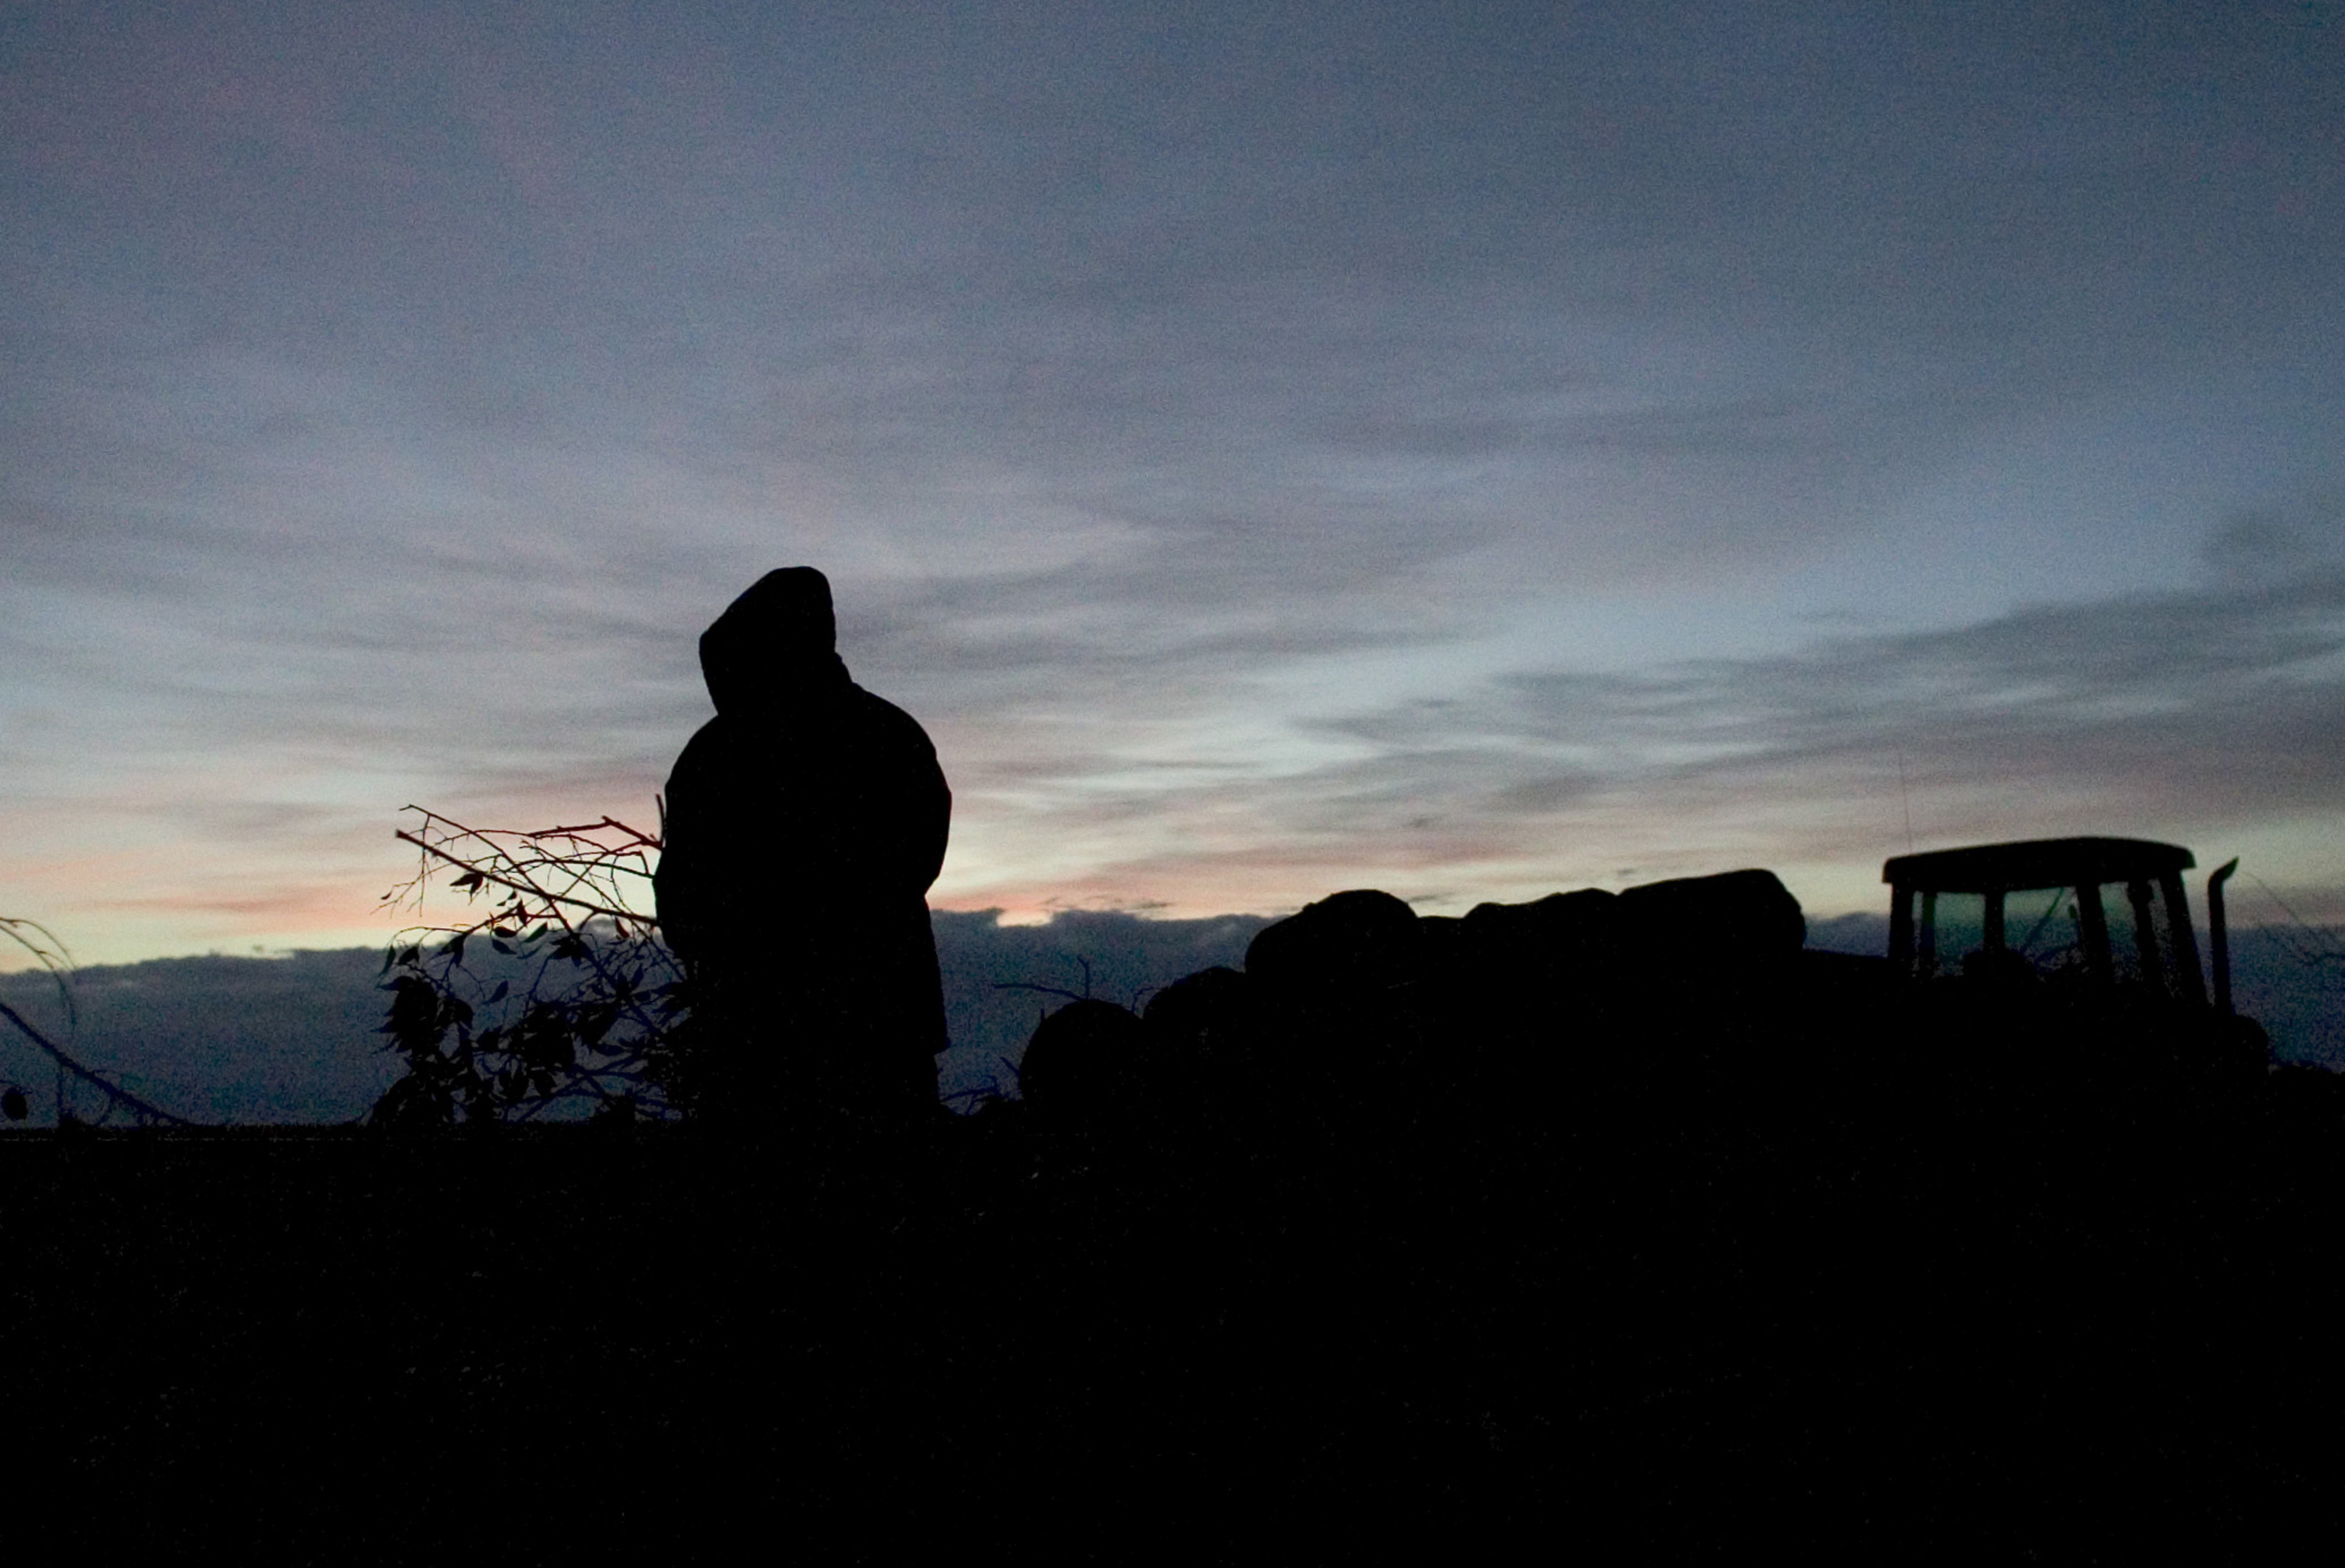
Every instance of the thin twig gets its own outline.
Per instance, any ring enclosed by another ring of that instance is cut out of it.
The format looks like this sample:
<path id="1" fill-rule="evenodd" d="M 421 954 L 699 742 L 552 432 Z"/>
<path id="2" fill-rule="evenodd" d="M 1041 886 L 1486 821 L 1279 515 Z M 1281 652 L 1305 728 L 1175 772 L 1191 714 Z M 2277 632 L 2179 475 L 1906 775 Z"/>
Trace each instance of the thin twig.
<path id="1" fill-rule="evenodd" d="M 2330 934 L 2312 925 L 2260 878 L 2250 872 L 2249 876 L 2265 893 L 2288 914 L 2311 945 L 2309 951 L 2297 948 L 2297 957 L 2309 967 L 2324 962 L 2345 963 L 2345 953 L 2327 946 Z"/>
<path id="2" fill-rule="evenodd" d="M 1087 994 L 1081 994 L 1060 988 L 1030 983 L 994 983 L 992 989 L 1000 990 L 1018 990 L 1061 997 L 1071 1002 L 1091 1000 Z"/>
<path id="3" fill-rule="evenodd" d="M 657 918 L 554 892 L 493 872 L 482 871 L 462 859 L 404 830 L 399 830 L 396 837 L 450 864 L 462 868 L 466 873 L 521 893 L 588 911 L 617 921 L 657 927 Z"/>
<path id="4" fill-rule="evenodd" d="M 117 1085 L 77 1062 L 5 1003 L 0 1003 L 0 1016 L 14 1023 L 63 1069 L 107 1095 L 110 1101 L 127 1106 L 137 1115 L 179 1126 L 191 1126 L 198 1125 L 163 1110 L 134 1094 Z"/>
<path id="5" fill-rule="evenodd" d="M 70 972 L 75 965 L 69 950 L 61 939 L 37 921 L 19 917 L 0 917 L 0 931 L 30 952 L 55 983 L 70 1029 L 77 1029 L 77 1011 L 69 981 Z M 46 947 L 24 935 L 22 927 L 36 932 L 49 946 Z"/>

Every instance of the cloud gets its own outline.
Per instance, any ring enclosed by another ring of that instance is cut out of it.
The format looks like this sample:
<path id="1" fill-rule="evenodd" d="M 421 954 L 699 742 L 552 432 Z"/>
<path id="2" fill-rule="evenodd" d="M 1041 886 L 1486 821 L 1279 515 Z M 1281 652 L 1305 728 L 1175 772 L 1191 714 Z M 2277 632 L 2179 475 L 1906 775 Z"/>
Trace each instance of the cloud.
<path id="1" fill-rule="evenodd" d="M 2293 505 L 2254 510 L 2234 514 L 2211 533 L 2200 551 L 2200 559 L 2216 576 L 2230 586 L 2252 588 L 2284 588 L 2293 580 L 2345 570 L 2345 497 L 2330 494 L 2301 498 Z"/>
<path id="2" fill-rule="evenodd" d="M 1527 673 L 1467 700 L 1363 715 L 1347 728 L 1385 745 L 1478 750 L 1471 774 L 1493 781 L 1530 775 L 1545 760 L 1573 759 L 1619 789 L 1633 789 L 1655 810 L 1782 817 L 1794 800 L 1822 816 L 1853 793 L 1878 797 L 1883 765 L 1901 758 L 1939 834 L 1957 839 L 2013 836 L 2137 823 L 2237 825 L 2262 818 L 2334 814 L 2345 799 L 2345 575 L 2332 568 L 2277 585 L 2035 606 L 1956 629 L 1832 637 L 1781 657 L 1688 663 L 1634 674 Z M 1820 850 L 1834 830 L 1820 821 L 1806 830 Z"/>
<path id="3" fill-rule="evenodd" d="M 1305 878 L 1388 863 L 1447 891 L 1656 856 L 1693 820 L 1710 853 L 1835 852 L 1822 802 L 1875 792 L 1891 751 L 1948 828 L 1988 820 L 1992 779 L 2032 780 L 2033 811 L 2135 814 L 2147 769 L 2174 797 L 2320 809 L 2321 749 L 2208 727 L 2248 675 L 2166 668 L 2102 609 L 2091 639 L 2009 606 L 2013 580 L 2089 602 L 2126 590 L 2190 624 L 2171 652 L 2229 657 L 2179 598 L 2198 543 L 2134 516 L 2140 489 L 2192 488 L 2176 513 L 2240 514 L 2202 565 L 2239 595 L 2320 575 L 2320 514 L 2279 504 L 2338 480 L 2336 126 L 2311 22 L 1824 9 L 1792 20 L 1733 7 L 1259 7 L 1033 17 L 1003 8 L 645 28 L 610 13 L 285 20 L 260 6 L 177 15 L 102 5 L 43 15 L 1 68 L 0 162 L 12 247 L 0 260 L 0 788 L 59 828 L 16 877 L 66 863 L 70 840 L 173 843 L 137 896 L 202 903 L 228 871 L 308 889 L 320 866 L 371 890 L 389 812 L 409 799 L 515 819 L 634 808 L 704 714 L 691 639 L 760 570 L 800 559 L 834 572 L 849 665 L 936 729 L 963 799 L 954 897 L 1038 907 L 1051 896 L 1300 901 Z M 1569 647 L 1493 648 L 1522 626 L 1580 626 L 1601 597 L 1650 606 L 1627 673 Z M 1877 612 L 1883 640 L 1808 644 L 1805 614 Z M 2042 663 L 1913 628 L 1956 620 L 2059 652 Z M 2162 758 L 2196 740 L 2247 745 L 2256 781 Z M 2279 706 L 2309 725 L 2316 678 Z M 1700 663 L 1726 618 L 1735 661 Z"/>
<path id="4" fill-rule="evenodd" d="M 2331 571 L 2281 583 L 2036 606 L 1943 631 L 1842 634 L 1766 657 L 1684 661 L 1623 671 L 1555 669 L 1502 674 L 1441 696 L 1295 719 L 1295 728 L 1327 743 L 1325 758 L 1275 775 L 1244 769 L 1218 779 L 1116 771 L 1116 759 L 1051 759 L 1062 792 L 1047 818 L 1063 834 L 1094 830 L 1132 851 L 1075 884 L 1143 889 L 1193 909 L 1174 892 L 1213 881 L 1298 903 L 1336 882 L 1397 878 L 1404 892 L 1476 888 L 1466 901 L 1602 880 L 1633 860 L 1646 876 L 1750 862 L 1847 870 L 1835 892 L 1846 897 L 1900 839 L 1904 811 L 1933 843 L 2096 831 L 2189 838 L 2275 823 L 2334 821 L 2345 797 L 2345 573 Z M 2313 855 L 2289 873 L 2315 881 L 2344 870 Z"/>
<path id="5" fill-rule="evenodd" d="M 375 1032 L 383 1018 L 385 997 L 375 990 L 381 951 L 307 952 L 272 960 L 207 957 L 86 969 L 75 978 L 77 1023 L 69 1028 L 56 995 L 29 975 L 0 976 L 0 993 L 78 1060 L 168 1111 L 202 1122 L 320 1123 L 348 1120 L 364 1112 L 399 1074 Z M 43 1121 L 54 1116 L 49 1064 L 28 1044 L 0 1023 L 0 1075 L 30 1090 Z M 105 1109 L 93 1091 L 81 1090 L 73 1108 L 93 1118 Z"/>

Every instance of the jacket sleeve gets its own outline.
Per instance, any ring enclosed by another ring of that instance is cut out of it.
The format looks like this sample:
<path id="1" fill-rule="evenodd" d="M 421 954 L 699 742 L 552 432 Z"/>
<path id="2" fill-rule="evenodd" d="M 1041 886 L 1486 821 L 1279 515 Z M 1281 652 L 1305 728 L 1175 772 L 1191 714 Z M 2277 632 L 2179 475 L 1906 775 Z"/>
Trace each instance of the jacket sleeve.
<path id="1" fill-rule="evenodd" d="M 655 905 L 663 938 L 678 957 L 690 963 L 706 952 L 713 930 L 722 922 L 713 885 L 706 777 L 713 742 L 706 727 L 685 747 L 665 785 L 663 850 L 654 875 Z"/>
<path id="2" fill-rule="evenodd" d="M 951 793 L 930 740 L 917 721 L 898 710 L 905 731 L 905 774 L 908 784 L 906 862 L 907 875 L 923 896 L 939 875 L 949 845 Z"/>

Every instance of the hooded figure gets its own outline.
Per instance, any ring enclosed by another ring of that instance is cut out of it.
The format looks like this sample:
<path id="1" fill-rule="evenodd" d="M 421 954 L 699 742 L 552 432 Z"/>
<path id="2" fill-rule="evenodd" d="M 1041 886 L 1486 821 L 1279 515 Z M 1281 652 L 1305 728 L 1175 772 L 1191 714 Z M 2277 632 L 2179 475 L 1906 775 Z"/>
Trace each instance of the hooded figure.
<path id="1" fill-rule="evenodd" d="M 699 639 L 700 662 L 717 714 L 690 739 L 666 783 L 665 848 L 654 881 L 662 930 L 695 983 L 704 1103 L 721 1118 L 836 1129 L 917 1119 L 938 1109 L 935 1057 L 947 1044 L 939 970 L 925 894 L 942 867 L 951 796 L 927 735 L 903 710 L 854 685 L 837 653 L 830 588 L 821 572 L 803 566 L 769 572 L 734 602 Z"/>

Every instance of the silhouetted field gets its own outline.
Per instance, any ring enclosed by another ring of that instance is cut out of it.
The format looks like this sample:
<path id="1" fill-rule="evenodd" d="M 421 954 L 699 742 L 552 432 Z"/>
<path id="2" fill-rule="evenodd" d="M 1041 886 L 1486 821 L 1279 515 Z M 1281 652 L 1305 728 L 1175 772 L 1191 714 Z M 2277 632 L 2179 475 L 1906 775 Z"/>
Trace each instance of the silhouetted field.
<path id="1" fill-rule="evenodd" d="M 401 1070 L 379 1033 L 389 998 L 378 989 L 382 952 L 366 948 L 271 959 L 214 957 L 90 968 L 78 976 L 79 1029 L 70 1031 L 48 980 L 36 972 L 0 976 L 0 996 L 90 1063 L 167 1108 L 195 1120 L 301 1125 L 359 1118 Z M 1156 921 L 1113 913 L 1066 912 L 1043 926 L 1000 926 L 990 914 L 938 911 L 934 921 L 954 1048 L 939 1059 L 945 1092 L 969 1097 L 990 1085 L 1014 1093 L 1016 1064 L 1041 1013 L 1064 999 L 1011 986 L 1041 985 L 1132 1004 L 1175 978 L 1212 964 L 1237 965 L 1263 919 L 1238 915 L 1210 921 Z M 2345 1069 L 2345 975 L 2309 968 L 2296 955 L 2288 932 L 2249 927 L 2232 932 L 2240 1009 L 2267 1025 L 2279 1058 Z M 47 1063 L 12 1032 L 0 1029 L 0 1078 L 26 1087 L 36 1122 L 54 1113 Z M 1811 922 L 1810 945 L 1851 952 L 1885 952 L 1886 919 L 1859 915 Z M 102 1107 L 86 1097 L 79 1109 L 93 1118 Z"/>
<path id="2" fill-rule="evenodd" d="M 22 1134 L 0 1139 L 0 1227 L 18 1494 L 111 1535 L 186 1543 L 256 1536 L 334 1560 L 630 1544 L 665 1559 L 937 1537 L 990 1550 L 1021 1540 L 1109 1557 L 1175 1535 L 1223 1558 L 1340 1558 L 1429 1529 L 1447 1540 L 1602 1541 L 1643 1555 L 1767 1542 L 2066 1554 L 2142 1533 L 2245 1542 L 2334 1506 L 2340 1081 L 2306 1071 L 2210 1076 L 2168 1067 L 2129 1027 L 1998 1036 L 1991 1009 L 1941 1013 L 1932 1039 L 1897 1044 L 1898 1013 L 1868 970 L 1716 975 L 1700 999 L 1667 994 L 1657 971 L 1621 972 L 1609 998 L 1538 1002 L 1402 986 L 1364 1008 L 1258 993 L 1242 1016 L 1208 996 L 1166 1003 L 1133 1045 L 1225 1053 L 1218 1102 L 1069 1090 L 880 1144 L 794 1148 L 673 1128 L 502 1130 L 403 1141 L 363 1135 Z"/>

